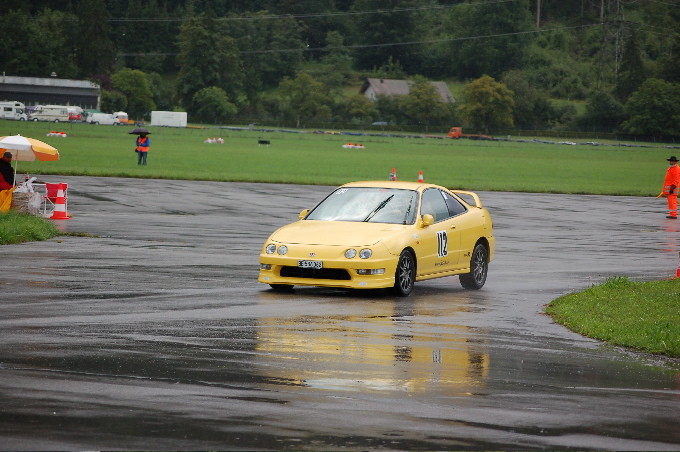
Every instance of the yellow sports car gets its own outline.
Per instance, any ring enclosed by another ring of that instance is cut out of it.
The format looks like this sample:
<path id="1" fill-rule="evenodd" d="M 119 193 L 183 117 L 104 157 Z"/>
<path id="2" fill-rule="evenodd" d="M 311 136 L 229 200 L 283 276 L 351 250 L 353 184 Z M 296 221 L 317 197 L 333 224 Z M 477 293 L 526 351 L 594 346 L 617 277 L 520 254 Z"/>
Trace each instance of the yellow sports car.
<path id="1" fill-rule="evenodd" d="M 409 296 L 416 281 L 458 275 L 463 288 L 479 289 L 485 284 L 489 263 L 494 257 L 495 240 L 490 214 L 482 206 L 479 196 L 472 192 L 447 189 L 436 185 L 412 182 L 383 181 L 350 182 L 336 189 L 315 207 L 301 212 L 298 221 L 278 229 L 265 242 L 260 255 L 260 269 L 258 281 L 269 285 L 275 290 L 289 290 L 295 285 L 318 286 L 360 289 L 391 288 L 400 296 Z M 468 204 L 463 198 L 470 199 L 473 204 Z"/>

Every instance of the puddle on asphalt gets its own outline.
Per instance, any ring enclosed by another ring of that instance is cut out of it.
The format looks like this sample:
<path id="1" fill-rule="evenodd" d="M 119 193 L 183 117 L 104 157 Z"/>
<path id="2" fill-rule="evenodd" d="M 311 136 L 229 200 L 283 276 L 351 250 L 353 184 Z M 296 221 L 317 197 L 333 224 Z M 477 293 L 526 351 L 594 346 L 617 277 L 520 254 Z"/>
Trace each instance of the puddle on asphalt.
<path id="1" fill-rule="evenodd" d="M 680 245 L 678 237 L 678 232 L 680 232 L 680 226 L 675 222 L 671 220 L 666 221 L 661 228 L 663 233 L 662 246 L 662 251 L 674 254 L 680 254 Z"/>

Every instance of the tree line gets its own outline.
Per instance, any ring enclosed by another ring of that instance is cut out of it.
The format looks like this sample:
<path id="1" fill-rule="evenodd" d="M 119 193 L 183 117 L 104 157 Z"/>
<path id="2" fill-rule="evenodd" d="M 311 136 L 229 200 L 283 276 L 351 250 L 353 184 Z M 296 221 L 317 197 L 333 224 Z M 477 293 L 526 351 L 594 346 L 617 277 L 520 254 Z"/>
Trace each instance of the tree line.
<path id="1" fill-rule="evenodd" d="M 47 76 L 53 72 L 63 78 L 88 78 L 103 85 L 103 110 L 125 109 L 138 118 L 155 109 L 188 111 L 192 118 L 212 124 L 233 121 L 278 121 L 302 126 L 311 123 L 338 123 L 362 125 L 377 121 L 428 128 L 456 123 L 479 128 L 561 129 L 680 136 L 680 33 L 680 6 L 675 2 L 606 0 L 559 1 L 551 0 L 483 0 L 461 1 L 411 0 L 116 0 L 5 0 L 0 6 L 0 23 L 7 32 L 0 53 L 1 69 L 8 75 Z M 355 91 L 366 77 L 408 79 L 413 83 L 411 95 L 369 102 Z M 427 79 L 465 85 L 455 106 L 443 104 L 428 91 Z M 493 89 L 487 105 L 474 104 L 485 96 L 484 89 Z"/>

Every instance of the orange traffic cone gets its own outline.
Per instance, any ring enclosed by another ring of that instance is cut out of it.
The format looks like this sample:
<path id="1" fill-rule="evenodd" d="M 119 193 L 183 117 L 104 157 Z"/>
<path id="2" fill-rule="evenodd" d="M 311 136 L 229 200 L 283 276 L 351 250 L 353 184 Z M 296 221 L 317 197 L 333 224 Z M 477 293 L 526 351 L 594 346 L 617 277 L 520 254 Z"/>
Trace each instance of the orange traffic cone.
<path id="1" fill-rule="evenodd" d="M 392 170 L 390 174 L 389 180 L 392 181 L 397 181 L 397 177 L 396 168 L 392 168 Z"/>
<path id="2" fill-rule="evenodd" d="M 676 271 L 676 275 L 675 278 L 680 278 L 680 252 L 679 254 L 679 258 L 678 267 Z"/>
<path id="3" fill-rule="evenodd" d="M 49 219 L 60 220 L 66 220 L 70 219 L 67 214 L 66 210 L 66 206 L 64 192 L 62 183 L 59 183 L 58 188 L 57 195 L 55 201 L 55 206 L 53 214 Z"/>
<path id="4" fill-rule="evenodd" d="M 423 171 L 419 171 L 418 176 L 418 181 L 419 183 L 423 183 L 424 182 Z"/>

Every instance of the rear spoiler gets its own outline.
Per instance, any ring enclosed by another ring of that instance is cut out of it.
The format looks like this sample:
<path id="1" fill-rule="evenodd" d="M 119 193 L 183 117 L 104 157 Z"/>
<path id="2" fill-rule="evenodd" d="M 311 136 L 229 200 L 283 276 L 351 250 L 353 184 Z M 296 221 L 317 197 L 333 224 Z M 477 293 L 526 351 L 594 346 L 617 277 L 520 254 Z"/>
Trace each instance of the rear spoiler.
<path id="1" fill-rule="evenodd" d="M 454 193 L 458 195 L 465 195 L 469 196 L 473 198 L 475 207 L 480 208 L 481 210 L 482 206 L 483 208 L 481 200 L 477 194 L 473 192 L 460 190 L 450 190 Z"/>

